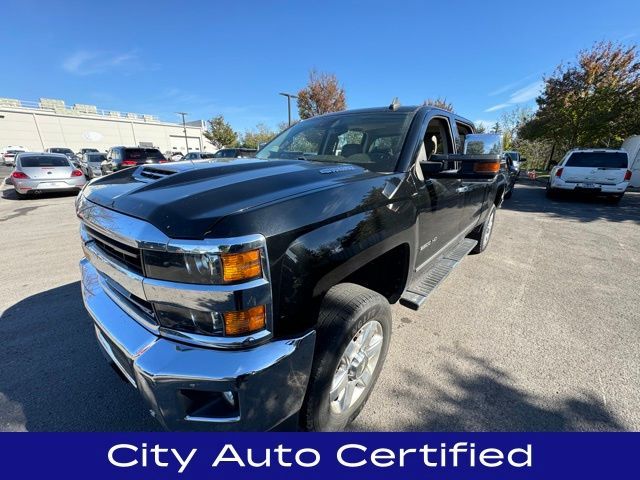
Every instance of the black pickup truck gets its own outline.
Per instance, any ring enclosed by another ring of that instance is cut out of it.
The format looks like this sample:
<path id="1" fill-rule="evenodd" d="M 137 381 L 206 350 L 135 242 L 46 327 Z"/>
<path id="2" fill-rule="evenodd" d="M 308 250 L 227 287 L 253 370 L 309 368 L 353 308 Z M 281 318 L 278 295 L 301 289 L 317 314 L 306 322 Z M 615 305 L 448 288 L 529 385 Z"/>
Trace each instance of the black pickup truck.
<path id="1" fill-rule="evenodd" d="M 474 124 L 452 113 L 430 107 L 400 107 L 393 103 L 390 107 L 339 112 L 305 120 L 283 132 L 250 158 L 188 163 L 135 166 L 92 181 L 79 196 L 76 207 L 85 257 L 81 262 L 83 296 L 103 352 L 118 373 L 138 389 L 153 415 L 168 429 L 265 430 L 296 421 L 303 430 L 340 430 L 358 416 L 380 374 L 390 343 L 392 302 L 417 310 L 431 292 L 466 254 L 485 250 L 508 182 L 498 136 L 474 134 Z"/>

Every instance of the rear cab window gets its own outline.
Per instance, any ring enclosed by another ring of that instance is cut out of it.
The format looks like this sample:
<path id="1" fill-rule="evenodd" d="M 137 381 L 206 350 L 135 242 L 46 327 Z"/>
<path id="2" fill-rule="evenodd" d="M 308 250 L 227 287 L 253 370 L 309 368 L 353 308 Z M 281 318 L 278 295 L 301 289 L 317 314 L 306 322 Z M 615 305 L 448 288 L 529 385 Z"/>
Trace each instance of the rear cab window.
<path id="1" fill-rule="evenodd" d="M 628 169 L 628 156 L 626 152 L 599 152 L 573 152 L 567 159 L 565 165 L 567 167 L 602 168 L 621 169 Z"/>

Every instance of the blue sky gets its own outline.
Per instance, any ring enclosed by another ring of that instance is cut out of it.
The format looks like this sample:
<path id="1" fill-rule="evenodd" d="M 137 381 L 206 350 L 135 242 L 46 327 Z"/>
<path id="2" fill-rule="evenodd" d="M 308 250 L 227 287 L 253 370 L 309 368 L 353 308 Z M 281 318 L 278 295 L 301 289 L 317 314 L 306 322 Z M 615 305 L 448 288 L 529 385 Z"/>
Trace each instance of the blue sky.
<path id="1" fill-rule="evenodd" d="M 34 101 L 41 97 L 64 99 L 68 104 L 89 103 L 107 109 L 154 114 L 171 121 L 179 120 L 174 111 L 189 111 L 189 119 L 209 118 L 221 113 L 240 131 L 262 122 L 272 126 L 286 119 L 286 100 L 276 94 L 282 91 L 295 92 L 305 85 L 310 68 L 335 73 L 345 88 L 349 108 L 387 105 L 396 95 L 404 105 L 421 103 L 427 97 L 446 97 L 461 114 L 473 120 L 491 122 L 516 105 L 533 105 L 543 74 L 550 74 L 558 63 L 574 59 L 577 52 L 602 39 L 640 44 L 640 2 L 631 0 L 506 2 L 384 1 L 206 1 L 68 1 L 0 0 L 3 21 L 0 27 L 0 96 Z"/>

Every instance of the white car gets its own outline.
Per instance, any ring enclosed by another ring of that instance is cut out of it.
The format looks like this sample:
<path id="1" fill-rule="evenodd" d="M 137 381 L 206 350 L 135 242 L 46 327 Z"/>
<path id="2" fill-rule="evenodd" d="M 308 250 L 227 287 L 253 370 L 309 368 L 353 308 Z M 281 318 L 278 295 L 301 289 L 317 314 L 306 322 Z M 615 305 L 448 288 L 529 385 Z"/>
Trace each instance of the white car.
<path id="1" fill-rule="evenodd" d="M 0 159 L 3 165 L 8 166 L 15 166 L 15 156 L 19 153 L 25 152 L 24 147 L 18 146 L 9 146 L 4 149 L 0 155 Z"/>
<path id="2" fill-rule="evenodd" d="M 568 152 L 559 164 L 553 167 L 550 173 L 549 181 L 547 185 L 547 195 L 551 196 L 555 193 L 562 191 L 570 191 L 610 196 L 615 202 L 621 200 L 631 180 L 632 173 L 629 167 L 629 161 L 627 152 L 623 150 L 601 149 L 575 149 Z"/>

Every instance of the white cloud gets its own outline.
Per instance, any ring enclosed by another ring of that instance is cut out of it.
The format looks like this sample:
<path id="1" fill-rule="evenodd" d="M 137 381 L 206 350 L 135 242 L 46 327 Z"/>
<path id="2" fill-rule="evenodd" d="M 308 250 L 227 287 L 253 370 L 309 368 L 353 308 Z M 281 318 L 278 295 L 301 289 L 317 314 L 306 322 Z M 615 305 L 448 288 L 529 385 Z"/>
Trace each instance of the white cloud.
<path id="1" fill-rule="evenodd" d="M 541 80 L 539 80 L 528 85 L 522 88 L 511 94 L 509 101 L 509 103 L 514 104 L 522 103 L 527 102 L 536 98 L 541 92 L 545 83 Z"/>
<path id="2" fill-rule="evenodd" d="M 544 82 L 542 80 L 538 80 L 523 87 L 511 93 L 507 101 L 502 103 L 497 104 L 486 109 L 485 112 L 491 112 L 503 109 L 512 106 L 530 101 L 539 96 L 544 86 Z"/>
<path id="3" fill-rule="evenodd" d="M 508 107 L 512 104 L 506 103 L 502 103 L 493 106 L 485 110 L 485 112 L 491 112 L 503 109 Z"/>
<path id="4" fill-rule="evenodd" d="M 125 65 L 135 65 L 138 58 L 134 51 L 118 54 L 108 53 L 95 51 L 94 52 L 82 50 L 76 52 L 64 60 L 62 64 L 62 68 L 70 73 L 78 75 L 88 75 L 106 72 L 111 69 Z"/>

